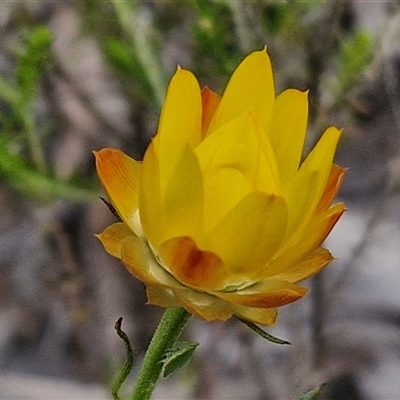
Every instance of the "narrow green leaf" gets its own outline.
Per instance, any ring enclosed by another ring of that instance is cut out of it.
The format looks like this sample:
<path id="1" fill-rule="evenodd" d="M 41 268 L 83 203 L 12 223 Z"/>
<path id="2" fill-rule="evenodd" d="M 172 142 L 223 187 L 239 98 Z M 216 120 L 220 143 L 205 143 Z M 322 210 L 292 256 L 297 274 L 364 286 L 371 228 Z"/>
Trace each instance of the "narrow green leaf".
<path id="1" fill-rule="evenodd" d="M 16 78 L 18 85 L 21 103 L 28 104 L 36 92 L 36 88 L 46 68 L 49 58 L 50 52 L 50 48 L 52 41 L 52 35 L 46 26 L 38 26 L 27 31 L 25 44 L 23 47 L 17 54 L 17 63 L 18 67 L 16 73 Z"/>
<path id="2" fill-rule="evenodd" d="M 273 336 L 262 329 L 255 324 L 251 322 L 236 316 L 237 319 L 241 322 L 246 325 L 256 333 L 265 339 L 273 343 L 282 345 L 285 344 L 291 344 L 289 341 L 283 340 Z"/>
<path id="3" fill-rule="evenodd" d="M 194 343 L 182 342 L 177 344 L 174 348 L 167 350 L 164 357 L 161 361 L 163 363 L 161 373 L 161 377 L 165 378 L 186 365 L 191 359 L 193 355 L 195 350 L 199 343 Z"/>
<path id="4" fill-rule="evenodd" d="M 19 96 L 18 92 L 15 87 L 14 87 L 10 84 L 1 76 L 0 77 L 0 99 L 4 100 L 9 103 L 13 106 L 17 103 Z"/>
<path id="5" fill-rule="evenodd" d="M 371 37 L 366 31 L 358 31 L 353 36 L 344 39 L 340 42 L 339 57 L 339 66 L 338 75 L 339 85 L 343 92 L 350 89 L 359 78 L 364 69 L 368 66 L 373 56 L 373 42 Z"/>
<path id="6" fill-rule="evenodd" d="M 310 391 L 298 398 L 298 400 L 315 400 L 322 392 L 322 390 L 325 385 L 324 383 L 316 388 Z"/>
<path id="7" fill-rule="evenodd" d="M 121 39 L 116 37 L 110 37 L 105 40 L 103 47 L 104 54 L 107 61 L 125 81 L 135 87 L 135 96 L 153 103 L 156 101 L 154 93 L 146 71 L 141 64 L 134 49 L 127 43 Z"/>
<path id="8" fill-rule="evenodd" d="M 118 394 L 120 388 L 126 379 L 130 372 L 133 366 L 133 351 L 128 337 L 125 332 L 121 329 L 122 321 L 122 317 L 120 317 L 115 324 L 115 329 L 119 337 L 124 341 L 126 350 L 126 359 L 124 364 L 120 372 L 114 382 L 112 386 L 112 395 L 114 400 L 121 400 Z"/>
<path id="9" fill-rule="evenodd" d="M 85 203 L 93 201 L 98 197 L 95 191 L 85 187 L 81 187 L 69 182 L 62 181 L 49 174 L 44 174 L 27 164 L 18 154 L 14 154 L 9 150 L 10 146 L 6 141 L 0 139 L 0 176 L 4 177 L 10 185 L 26 196 L 35 198 L 45 202 L 62 198 L 72 202 L 81 202 Z"/>

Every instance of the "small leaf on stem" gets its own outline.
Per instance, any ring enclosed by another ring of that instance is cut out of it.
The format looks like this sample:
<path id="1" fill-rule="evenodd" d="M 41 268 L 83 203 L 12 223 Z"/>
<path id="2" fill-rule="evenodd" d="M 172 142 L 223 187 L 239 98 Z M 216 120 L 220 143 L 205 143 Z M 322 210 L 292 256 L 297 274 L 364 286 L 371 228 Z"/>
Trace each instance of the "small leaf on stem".
<path id="1" fill-rule="evenodd" d="M 174 348 L 166 350 L 165 357 L 161 361 L 163 365 L 161 372 L 161 377 L 165 378 L 186 365 L 191 359 L 197 346 L 200 344 L 196 343 L 180 342 Z"/>

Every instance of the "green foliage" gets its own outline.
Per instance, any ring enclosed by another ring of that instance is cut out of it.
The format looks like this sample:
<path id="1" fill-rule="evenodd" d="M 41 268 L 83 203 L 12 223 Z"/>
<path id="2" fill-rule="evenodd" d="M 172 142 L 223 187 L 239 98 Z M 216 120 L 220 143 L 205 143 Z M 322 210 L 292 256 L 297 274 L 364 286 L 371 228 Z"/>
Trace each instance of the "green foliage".
<path id="1" fill-rule="evenodd" d="M 288 345 L 292 344 L 290 342 L 276 337 L 270 334 L 262 329 L 257 325 L 252 322 L 246 320 L 236 316 L 237 319 L 244 324 L 264 339 L 265 339 L 273 343 L 283 345 Z"/>
<path id="2" fill-rule="evenodd" d="M 283 2 L 272 2 L 266 6 L 263 10 L 262 15 L 265 26 L 267 32 L 274 35 L 278 33 L 282 28 L 290 10 L 290 4 Z"/>
<path id="3" fill-rule="evenodd" d="M 24 31 L 23 37 L 23 41 L 15 51 L 15 55 L 16 69 L 14 82 L 7 82 L 0 77 L 0 99 L 5 102 L 7 113 L 0 114 L 0 128 L 19 132 L 32 130 L 32 115 L 29 109 L 36 95 L 38 85 L 45 72 L 48 65 L 50 47 L 52 40 L 50 32 L 45 26 L 40 26 Z"/>
<path id="4" fill-rule="evenodd" d="M 52 41 L 52 35 L 46 26 L 37 26 L 25 32 L 24 43 L 16 53 L 16 61 L 17 65 L 16 74 L 16 82 L 19 94 L 19 102 L 21 106 L 30 103 L 33 99 L 38 85 L 45 72 L 48 67 L 50 52 L 50 48 Z"/>
<path id="5" fill-rule="evenodd" d="M 196 7 L 197 17 L 192 29 L 193 36 L 197 50 L 197 54 L 195 54 L 198 73 L 210 75 L 229 75 L 235 67 L 239 56 L 239 50 L 234 32 L 235 28 L 230 10 L 224 2 L 216 2 L 209 0 L 196 0 Z M 202 71 L 205 67 L 208 71 Z"/>
<path id="6" fill-rule="evenodd" d="M 357 31 L 352 36 L 342 39 L 340 43 L 338 79 L 338 84 L 342 91 L 348 91 L 356 82 L 359 79 L 360 75 L 371 62 L 373 54 L 373 42 L 371 37 L 367 32 L 361 31 Z"/>
<path id="7" fill-rule="evenodd" d="M 40 172 L 44 172 L 44 163 L 42 151 L 38 138 L 34 131 L 34 117 L 31 107 L 39 81 L 43 74 L 48 56 L 51 39 L 49 31 L 43 25 L 25 31 L 23 43 L 14 51 L 17 64 L 14 82 L 10 83 L 0 78 L 0 98 L 3 102 L 3 108 L 4 112 L 0 114 L 1 162 L 0 171 L 12 185 L 25 193 L 30 193 L 33 186 L 37 183 L 38 187 L 42 187 L 43 181 L 31 176 L 34 171 L 25 169 L 25 162 L 16 155 L 11 153 L 7 150 L 18 142 L 27 144 L 32 161 Z M 22 183 L 27 182 L 27 187 Z"/>
<path id="8" fill-rule="evenodd" d="M 14 49 L 16 68 L 14 81 L 8 82 L 0 76 L 0 101 L 2 101 L 2 111 L 0 115 L 0 173 L 10 185 L 19 191 L 25 196 L 45 202 L 54 201 L 61 198 L 74 202 L 86 202 L 95 199 L 95 191 L 85 186 L 74 183 L 72 178 L 68 181 L 58 180 L 46 165 L 43 153 L 44 146 L 38 133 L 39 125 L 33 108 L 38 95 L 38 89 L 45 74 L 51 65 L 51 53 L 52 35 L 47 27 L 40 25 L 27 29 L 23 29 L 22 41 Z"/>
<path id="9" fill-rule="evenodd" d="M 162 105 L 165 93 L 166 85 L 166 81 L 161 64 L 161 50 L 159 34 L 155 28 L 153 15 L 148 8 L 134 1 L 130 2 L 123 2 L 116 0 L 111 0 L 118 23 L 125 38 L 135 53 L 135 57 L 139 62 L 141 67 L 146 73 L 146 79 L 150 86 L 155 104 L 159 107 Z"/>
<path id="10" fill-rule="evenodd" d="M 176 344 L 174 348 L 169 349 L 165 354 L 164 358 L 161 360 L 162 364 L 161 377 L 165 378 L 169 376 L 173 373 L 182 368 L 192 359 L 194 352 L 199 343 L 194 343 L 182 342 Z"/>
<path id="11" fill-rule="evenodd" d="M 27 163 L 22 156 L 12 151 L 12 146 L 8 140 L 0 139 L 0 176 L 4 176 L 8 183 L 27 197 L 45 202 L 55 201 L 61 199 L 65 199 L 71 202 L 87 202 L 95 200 L 97 197 L 95 191 L 88 188 L 88 186 L 80 186 L 70 182 L 65 182 L 58 179 L 53 175 L 49 173 L 45 174 Z"/>
<path id="12" fill-rule="evenodd" d="M 320 385 L 320 386 L 310 391 L 298 398 L 298 400 L 316 400 L 322 392 L 322 390 L 325 385 Z"/>
<path id="13" fill-rule="evenodd" d="M 132 47 L 122 39 L 117 37 L 111 37 L 105 41 L 104 52 L 105 57 L 108 62 L 121 77 L 123 79 L 127 81 L 130 85 L 134 85 L 134 96 L 137 96 L 136 100 L 141 100 L 148 103 L 154 103 L 155 99 L 149 78 L 143 66 L 137 56 L 137 54 Z"/>
<path id="14" fill-rule="evenodd" d="M 126 359 L 124 364 L 121 370 L 115 380 L 112 386 L 112 395 L 114 400 L 121 400 L 121 399 L 118 393 L 122 385 L 125 381 L 132 369 L 134 361 L 133 350 L 129 338 L 125 332 L 121 329 L 122 321 L 123 317 L 120 317 L 115 324 L 115 329 L 119 337 L 124 341 L 126 353 Z"/>

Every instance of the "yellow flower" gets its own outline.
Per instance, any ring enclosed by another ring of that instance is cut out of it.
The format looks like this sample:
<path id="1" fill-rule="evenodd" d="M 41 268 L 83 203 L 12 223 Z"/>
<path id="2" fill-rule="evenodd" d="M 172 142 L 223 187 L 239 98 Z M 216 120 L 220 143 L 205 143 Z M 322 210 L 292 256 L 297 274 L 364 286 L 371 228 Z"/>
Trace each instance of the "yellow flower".
<path id="1" fill-rule="evenodd" d="M 301 162 L 308 115 L 307 93 L 289 88 L 275 98 L 273 76 L 269 58 L 265 50 L 252 53 L 246 57 L 233 74 L 222 98 L 207 87 L 202 90 L 192 72 L 178 68 L 169 85 L 156 136 L 152 140 L 141 163 L 134 160 L 118 150 L 107 148 L 95 153 L 98 174 L 109 198 L 122 220 L 106 228 L 98 237 L 108 252 L 122 261 L 131 273 L 146 284 L 148 302 L 163 307 L 183 307 L 192 314 L 206 320 L 226 320 L 234 314 L 250 321 L 267 325 L 274 324 L 278 307 L 300 299 L 308 290 L 295 284 L 317 273 L 333 259 L 330 252 L 320 246 L 343 212 L 344 204 L 331 205 L 340 185 L 345 170 L 332 163 L 340 132 L 336 127 L 329 127 L 305 160 Z"/>

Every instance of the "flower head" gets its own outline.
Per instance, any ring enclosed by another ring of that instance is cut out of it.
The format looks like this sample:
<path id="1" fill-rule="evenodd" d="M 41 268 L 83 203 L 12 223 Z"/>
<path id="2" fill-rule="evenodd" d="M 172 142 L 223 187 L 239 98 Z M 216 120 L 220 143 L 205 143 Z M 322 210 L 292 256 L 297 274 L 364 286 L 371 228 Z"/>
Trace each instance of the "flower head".
<path id="1" fill-rule="evenodd" d="M 267 52 L 263 50 L 252 53 L 245 58 L 233 74 L 222 97 L 206 87 L 202 91 L 192 72 L 178 68 L 169 85 L 157 132 L 146 151 L 143 162 L 136 161 L 118 150 L 107 148 L 95 153 L 98 174 L 109 199 L 123 221 L 108 227 L 98 236 L 107 251 L 122 261 L 131 273 L 146 284 L 148 302 L 164 307 L 183 307 L 191 313 L 205 320 L 225 320 L 233 315 L 268 326 L 275 322 L 278 307 L 300 299 L 308 290 L 296 284 L 317 273 L 333 259 L 329 251 L 319 247 L 344 211 L 343 203 L 331 206 L 345 171 L 332 162 L 341 131 L 334 127 L 328 128 L 308 156 L 301 162 L 308 115 L 307 93 L 290 89 L 275 97 L 272 69 Z"/>

